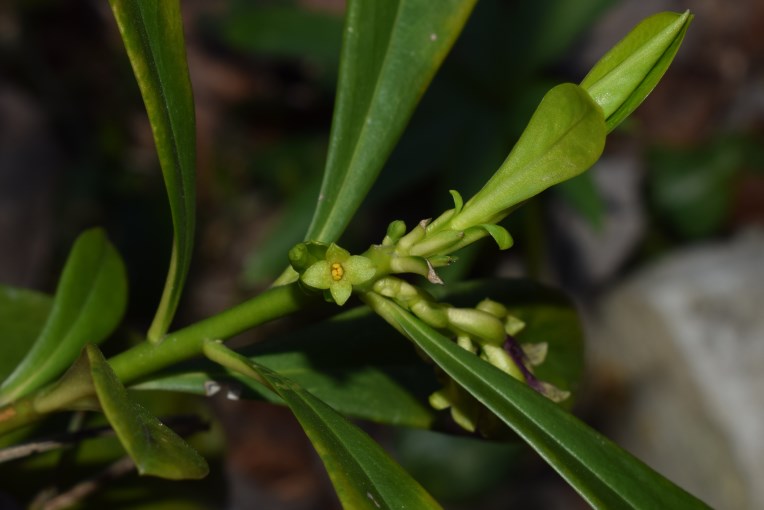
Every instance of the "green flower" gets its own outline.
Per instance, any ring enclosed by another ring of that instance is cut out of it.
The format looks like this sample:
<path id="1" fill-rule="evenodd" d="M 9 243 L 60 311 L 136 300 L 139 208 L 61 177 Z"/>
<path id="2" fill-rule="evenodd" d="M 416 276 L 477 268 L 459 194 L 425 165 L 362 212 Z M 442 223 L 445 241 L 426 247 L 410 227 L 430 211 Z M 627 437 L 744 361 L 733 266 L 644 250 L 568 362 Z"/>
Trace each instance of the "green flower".
<path id="1" fill-rule="evenodd" d="M 362 284 L 372 279 L 376 272 L 375 266 L 367 257 L 352 255 L 347 251 L 332 243 L 326 251 L 325 260 L 320 260 L 307 268 L 301 277 L 302 282 L 310 287 L 329 291 L 334 301 L 341 306 L 347 301 L 351 294 L 353 286 Z"/>

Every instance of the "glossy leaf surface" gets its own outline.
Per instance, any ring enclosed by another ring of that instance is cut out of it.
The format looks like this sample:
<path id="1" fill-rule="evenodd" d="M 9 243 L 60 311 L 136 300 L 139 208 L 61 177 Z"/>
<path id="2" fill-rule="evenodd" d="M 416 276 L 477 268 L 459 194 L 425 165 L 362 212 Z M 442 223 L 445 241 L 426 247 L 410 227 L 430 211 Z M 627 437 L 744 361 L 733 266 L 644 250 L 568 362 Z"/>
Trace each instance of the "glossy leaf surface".
<path id="1" fill-rule="evenodd" d="M 33 291 L 0 285 L 0 383 L 7 377 L 30 349 L 41 330 L 50 311 L 52 304 L 52 299 L 47 295 Z"/>
<path id="2" fill-rule="evenodd" d="M 127 392 L 97 347 L 88 344 L 87 353 L 93 384 L 102 409 L 125 449 L 134 461 L 140 474 L 156 476 L 169 479 L 198 479 L 207 475 L 208 469 L 206 461 L 180 437 L 151 414 L 141 405 L 131 400 Z"/>
<path id="3" fill-rule="evenodd" d="M 255 345 L 243 351 L 250 359 L 288 377 L 344 415 L 385 424 L 421 428 L 438 428 L 434 412 L 427 402 L 427 396 L 440 387 L 431 366 L 424 362 L 408 342 L 367 309 L 354 309 L 286 336 Z M 575 394 L 583 368 L 583 344 L 581 326 L 572 305 L 558 292 L 527 280 L 487 280 L 439 288 L 436 294 L 442 300 L 460 306 L 472 307 L 487 296 L 499 301 L 527 325 L 516 338 L 521 344 L 546 342 L 549 346 L 546 361 L 535 369 L 540 378 Z M 141 390 L 177 391 L 205 395 L 209 389 L 204 386 L 213 382 L 234 391 L 241 389 L 240 397 L 262 399 L 283 404 L 280 398 L 264 388 L 219 367 L 208 364 L 195 363 L 177 370 L 159 374 L 132 387 Z"/>
<path id="4" fill-rule="evenodd" d="M 530 198 L 551 186 L 572 178 L 582 173 L 597 161 L 604 147 L 606 131 L 602 111 L 582 88 L 570 83 L 556 86 L 546 94 L 531 118 L 525 130 L 505 161 L 481 190 L 466 203 L 462 211 L 451 220 L 452 228 L 463 229 L 483 223 L 494 223 L 507 215 L 511 208 Z"/>
<path id="5" fill-rule="evenodd" d="M 442 0 L 435 9 L 428 0 L 393 0 L 381 2 L 354 0 L 348 3 L 343 40 L 338 85 L 327 163 L 316 211 L 305 239 L 327 242 L 337 241 L 378 175 L 409 120 L 414 109 L 462 28 L 474 5 L 476 0 Z"/>
<path id="6" fill-rule="evenodd" d="M 708 508 L 705 504 L 683 490 L 543 396 L 460 347 L 393 303 L 377 296 L 372 298 L 377 310 L 429 355 L 437 365 L 506 423 L 553 467 L 595 508 L 609 509 L 618 508 L 653 509 L 658 508 L 687 509 Z"/>
<path id="7" fill-rule="evenodd" d="M 205 354 L 213 360 L 267 385 L 281 397 L 293 412 L 321 457 L 344 508 L 349 509 L 392 509 L 409 508 L 424 509 L 440 507 L 425 490 L 388 456 L 380 446 L 361 430 L 349 422 L 329 406 L 291 380 L 228 349 L 219 343 L 208 342 L 205 346 Z"/>
<path id="8" fill-rule="evenodd" d="M 167 279 L 161 301 L 148 335 L 155 342 L 165 334 L 174 316 L 191 260 L 195 222 L 195 113 L 186 57 L 182 22 L 178 0 L 109 0 L 147 110 L 168 195 L 174 230 L 173 246 Z"/>
<path id="9" fill-rule="evenodd" d="M 525 326 L 515 337 L 520 344 L 532 344 L 545 343 L 549 346 L 546 358 L 542 364 L 534 368 L 534 373 L 540 379 L 551 383 L 561 389 L 569 391 L 575 396 L 584 370 L 584 342 L 582 326 L 575 308 L 570 300 L 560 291 L 527 279 L 492 279 L 466 282 L 455 286 L 446 293 L 444 292 L 441 299 L 459 306 L 471 307 L 487 297 L 506 306 L 509 313 L 524 322 Z M 562 404 L 567 406 L 570 402 L 566 401 Z"/>
<path id="10" fill-rule="evenodd" d="M 618 43 L 594 66 L 581 83 L 581 87 L 587 90 L 595 101 L 603 110 L 606 120 L 608 131 L 612 130 L 637 108 L 657 84 L 673 60 L 683 39 L 692 17 L 688 12 L 681 14 L 665 12 L 654 15 L 641 22 L 623 39 Z"/>
<path id="11" fill-rule="evenodd" d="M 127 283 L 124 265 L 118 253 L 101 229 L 92 229 L 81 234 L 73 246 L 59 281 L 52 307 L 44 326 L 33 346 L 0 388 L 0 403 L 25 395 L 57 377 L 76 359 L 84 345 L 88 343 L 97 343 L 105 339 L 119 323 L 125 310 L 127 297 Z"/>

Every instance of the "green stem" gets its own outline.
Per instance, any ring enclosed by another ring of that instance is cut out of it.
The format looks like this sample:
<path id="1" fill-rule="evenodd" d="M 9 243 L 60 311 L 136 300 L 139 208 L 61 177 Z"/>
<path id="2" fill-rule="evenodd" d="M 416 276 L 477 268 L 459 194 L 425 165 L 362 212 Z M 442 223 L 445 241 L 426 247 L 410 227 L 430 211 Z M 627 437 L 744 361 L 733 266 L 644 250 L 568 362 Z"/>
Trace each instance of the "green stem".
<path id="1" fill-rule="evenodd" d="M 145 342 L 110 359 L 109 363 L 124 385 L 171 365 L 201 354 L 205 340 L 225 340 L 251 328 L 298 311 L 315 302 L 315 298 L 302 291 L 296 283 L 272 288 L 243 303 L 214 316 L 167 335 L 159 344 Z"/>
<path id="2" fill-rule="evenodd" d="M 224 340 L 269 321 L 291 314 L 319 301 L 302 291 L 296 284 L 271 288 L 251 299 L 219 314 L 169 334 L 158 343 L 144 342 L 111 358 L 109 362 L 119 379 L 126 384 L 156 372 L 169 366 L 201 354 L 205 340 Z M 30 423 L 40 418 L 50 411 L 46 404 L 44 411 L 35 403 L 48 392 L 48 387 L 43 389 L 0 409 L 0 434 Z M 71 398 L 81 398 L 79 392 L 72 392 L 73 397 L 65 398 L 63 393 L 56 406 L 58 410 L 65 409 L 71 402 Z"/>

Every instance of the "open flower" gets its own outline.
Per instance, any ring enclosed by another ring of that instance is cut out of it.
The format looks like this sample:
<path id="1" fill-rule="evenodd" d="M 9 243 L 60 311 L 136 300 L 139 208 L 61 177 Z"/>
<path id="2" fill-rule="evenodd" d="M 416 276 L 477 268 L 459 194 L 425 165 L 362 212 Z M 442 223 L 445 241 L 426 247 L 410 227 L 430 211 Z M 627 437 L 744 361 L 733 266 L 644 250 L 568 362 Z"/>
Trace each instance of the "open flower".
<path id="1" fill-rule="evenodd" d="M 310 287 L 329 291 L 334 301 L 340 306 L 344 304 L 351 295 L 353 286 L 365 283 L 372 279 L 376 272 L 375 266 L 370 259 L 362 256 L 352 255 L 347 251 L 333 243 L 326 250 L 325 259 L 317 261 L 305 270 L 301 277 L 302 282 Z"/>

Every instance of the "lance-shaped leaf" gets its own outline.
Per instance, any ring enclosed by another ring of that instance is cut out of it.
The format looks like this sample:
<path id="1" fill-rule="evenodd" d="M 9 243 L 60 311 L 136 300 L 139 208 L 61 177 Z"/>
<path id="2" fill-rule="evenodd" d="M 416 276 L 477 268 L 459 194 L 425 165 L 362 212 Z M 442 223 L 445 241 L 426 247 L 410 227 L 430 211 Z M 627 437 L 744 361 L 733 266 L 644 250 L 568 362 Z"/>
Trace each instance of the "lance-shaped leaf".
<path id="1" fill-rule="evenodd" d="M 474 5 L 476 0 L 440 0 L 436 9 L 429 0 L 400 0 L 378 1 L 353 0 L 348 3 L 341 56 L 337 93 L 327 163 L 316 210 L 306 239 L 330 242 L 337 240 L 371 187 L 404 129 L 415 107 L 461 30 Z"/>
<path id="2" fill-rule="evenodd" d="M 74 361 L 85 344 L 99 342 L 105 339 L 119 323 L 125 310 L 127 295 L 127 283 L 124 265 L 118 253 L 100 229 L 92 229 L 81 234 L 73 246 L 59 281 L 52 307 L 45 324 L 30 350 L 0 387 L 0 404 L 25 395 L 57 377 Z"/>
<path id="3" fill-rule="evenodd" d="M 667 12 L 657 14 L 642 21 L 622 40 L 611 49 L 592 69 L 581 83 L 581 87 L 588 91 L 594 100 L 603 110 L 606 120 L 608 132 L 612 130 L 637 108 L 657 84 L 673 60 L 688 28 L 692 16 L 688 11 L 682 14 Z"/>
<path id="4" fill-rule="evenodd" d="M 356 308 L 296 332 L 254 345 L 241 352 L 253 361 L 287 377 L 344 415 L 380 423 L 410 427 L 429 428 L 434 422 L 433 412 L 426 401 L 428 395 L 439 387 L 432 371 L 409 343 L 368 309 Z M 241 398 L 263 398 L 276 402 L 283 403 L 276 395 L 248 379 L 209 362 L 195 361 L 189 365 L 145 379 L 130 389 L 176 391 L 205 395 L 229 384 L 231 391 L 242 389 Z"/>
<path id="5" fill-rule="evenodd" d="M 450 220 L 451 228 L 462 230 L 472 226 L 497 222 L 506 216 L 512 208 L 553 185 L 581 174 L 597 161 L 604 147 L 606 131 L 602 111 L 584 90 L 573 84 L 562 84 L 553 88 L 545 95 L 520 138 L 502 165 L 482 189 L 465 204 L 463 209 Z"/>
<path id="6" fill-rule="evenodd" d="M 470 353 L 387 299 L 370 293 L 368 300 L 376 311 L 414 342 L 445 372 L 508 425 L 533 448 L 575 489 L 595 508 L 608 509 L 653 509 L 657 508 L 706 509 L 707 505 L 677 486 L 552 402 L 478 357 Z"/>
<path id="7" fill-rule="evenodd" d="M 436 509 L 441 507 L 425 490 L 385 453 L 383 449 L 360 429 L 346 420 L 333 409 L 289 379 L 230 350 L 218 342 L 206 342 L 204 349 L 205 354 L 214 361 L 254 379 L 269 387 L 281 397 L 293 412 L 321 457 L 344 508 L 349 509 L 399 509 L 403 508 Z"/>
<path id="8" fill-rule="evenodd" d="M 207 475 L 208 469 L 206 461 L 178 435 L 159 421 L 142 406 L 131 399 L 98 348 L 89 344 L 86 349 L 93 384 L 101 407 L 108 420 L 125 449 L 134 461 L 140 474 L 156 476 L 169 479 L 199 479 Z"/>
<path id="9" fill-rule="evenodd" d="M 580 383 L 584 367 L 584 344 L 582 326 L 575 308 L 570 299 L 560 291 L 526 279 L 495 279 L 475 280 L 455 285 L 450 289 L 435 288 L 433 293 L 440 301 L 444 301 L 460 306 L 473 306 L 481 300 L 487 297 L 504 305 L 511 315 L 519 319 L 524 323 L 524 327 L 514 335 L 520 344 L 547 344 L 548 351 L 545 361 L 534 369 L 534 374 L 541 380 L 549 382 L 561 389 L 571 392 L 575 396 Z M 563 408 L 572 402 L 567 400 L 562 403 Z"/>
<path id="10" fill-rule="evenodd" d="M 29 350 L 41 331 L 52 305 L 52 300 L 48 295 L 25 289 L 21 289 L 0 285 L 0 384 L 11 373 Z"/>
<path id="11" fill-rule="evenodd" d="M 157 312 L 148 334 L 150 340 L 157 341 L 165 334 L 171 323 L 181 295 L 191 260 L 195 222 L 195 113 L 186 57 L 182 23 L 178 0 L 109 0 L 147 110 L 168 195 L 174 230 L 174 236 L 170 265 L 164 290 Z"/>

